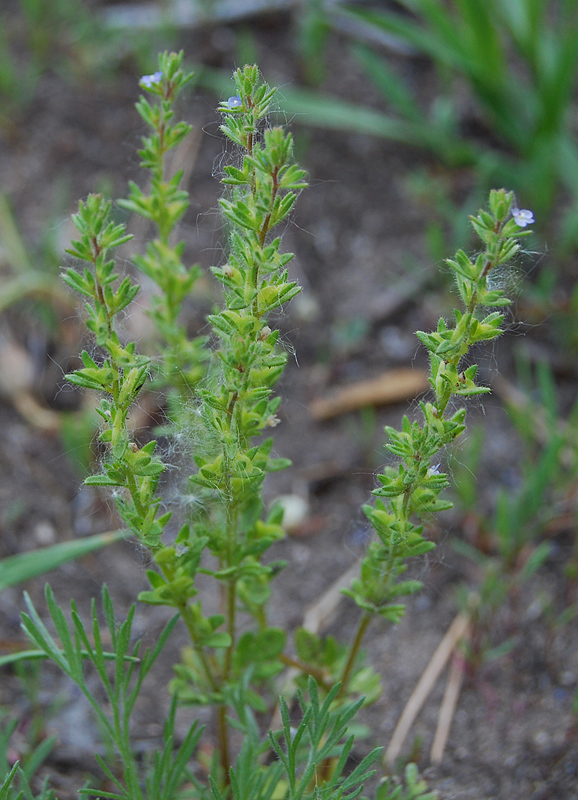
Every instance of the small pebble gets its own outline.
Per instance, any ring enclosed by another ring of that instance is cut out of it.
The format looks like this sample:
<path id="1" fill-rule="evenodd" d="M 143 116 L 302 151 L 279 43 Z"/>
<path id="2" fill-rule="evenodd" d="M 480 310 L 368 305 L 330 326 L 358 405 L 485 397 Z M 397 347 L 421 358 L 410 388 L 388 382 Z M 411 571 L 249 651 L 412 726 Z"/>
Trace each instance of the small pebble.
<path id="1" fill-rule="evenodd" d="M 295 494 L 288 494 L 276 498 L 275 503 L 279 504 L 283 507 L 284 513 L 282 525 L 284 529 L 288 534 L 294 531 L 302 525 L 309 513 L 309 503 L 302 497 Z"/>
<path id="2" fill-rule="evenodd" d="M 34 528 L 34 538 L 37 544 L 41 546 L 52 545 L 56 540 L 56 532 L 54 526 L 48 520 L 44 520 L 37 523 Z"/>
<path id="3" fill-rule="evenodd" d="M 534 621 L 541 617 L 544 610 L 544 604 L 542 598 L 536 598 L 529 606 L 526 611 L 525 617 L 527 621 Z"/>
<path id="4" fill-rule="evenodd" d="M 546 751 L 551 745 L 551 737 L 546 731 L 542 730 L 538 730 L 533 734 L 532 738 L 532 742 L 536 749 L 540 751 Z"/>
<path id="5" fill-rule="evenodd" d="M 298 321 L 306 323 L 311 323 L 317 320 L 320 315 L 320 307 L 318 302 L 312 294 L 300 294 L 291 302 L 291 313 Z"/>

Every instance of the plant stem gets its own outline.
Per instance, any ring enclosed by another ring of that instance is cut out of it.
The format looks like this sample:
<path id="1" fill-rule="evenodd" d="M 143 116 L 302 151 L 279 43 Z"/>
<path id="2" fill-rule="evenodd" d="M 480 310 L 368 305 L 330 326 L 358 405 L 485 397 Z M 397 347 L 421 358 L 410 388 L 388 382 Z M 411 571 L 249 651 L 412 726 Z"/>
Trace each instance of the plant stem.
<path id="1" fill-rule="evenodd" d="M 235 647 L 236 605 L 236 579 L 228 583 L 227 589 L 226 608 L 227 628 L 231 641 L 226 651 L 221 681 L 224 685 L 229 678 L 231 672 L 233 655 Z M 218 733 L 220 752 L 220 759 L 223 773 L 224 787 L 230 787 L 230 764 L 229 741 L 226 704 L 221 704 L 218 709 Z"/>
<path id="2" fill-rule="evenodd" d="M 228 727 L 226 718 L 227 708 L 224 704 L 219 706 L 218 711 L 218 732 L 221 768 L 223 773 L 223 780 L 225 788 L 230 786 L 230 767 L 229 744 Z"/>
<path id="3" fill-rule="evenodd" d="M 298 670 L 313 677 L 321 687 L 328 691 L 330 688 L 327 681 L 327 677 L 323 669 L 307 664 L 283 654 L 277 656 L 281 662 L 287 666 Z"/>
<path id="4" fill-rule="evenodd" d="M 223 772 L 224 785 L 229 787 L 230 781 L 230 767 L 229 744 L 228 727 L 226 718 L 227 706 L 223 704 L 218 707 L 217 716 L 217 725 L 221 767 Z M 219 688 L 216 678 L 211 669 L 202 648 L 197 645 L 191 620 L 187 612 L 187 606 L 180 607 L 181 615 L 187 628 L 193 646 L 205 673 L 213 690 L 217 692 Z M 227 650 L 226 661 L 222 681 L 226 680 L 227 660 L 230 665 L 231 657 L 229 654 L 232 649 L 232 647 Z"/>
<path id="5" fill-rule="evenodd" d="M 193 625 L 188 608 L 185 604 L 178 607 L 182 618 L 187 628 L 192 645 L 197 655 L 210 684 L 214 691 L 218 691 L 218 686 L 214 674 L 201 647 L 197 643 Z"/>
<path id="6" fill-rule="evenodd" d="M 228 585 L 227 594 L 227 628 L 231 641 L 230 646 L 227 648 L 223 673 L 223 677 L 226 681 L 230 674 L 232 663 L 232 658 L 235 646 L 236 604 L 236 580 L 232 580 Z"/>
<path id="7" fill-rule="evenodd" d="M 337 696 L 338 698 L 344 695 L 351 673 L 352 669 L 364 636 L 368 626 L 371 621 L 372 617 L 370 613 L 365 611 L 361 617 L 357 632 L 349 653 L 349 656 L 343 671 L 341 679 L 341 686 Z"/>

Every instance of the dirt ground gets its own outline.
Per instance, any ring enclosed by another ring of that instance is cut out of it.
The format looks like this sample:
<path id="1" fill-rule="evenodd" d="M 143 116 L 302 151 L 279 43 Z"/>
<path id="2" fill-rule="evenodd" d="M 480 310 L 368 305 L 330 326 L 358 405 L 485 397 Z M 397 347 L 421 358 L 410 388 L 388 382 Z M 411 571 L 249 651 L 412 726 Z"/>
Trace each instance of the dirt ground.
<path id="1" fill-rule="evenodd" d="M 297 253 L 292 272 L 305 290 L 277 320 L 287 347 L 294 353 L 282 382 L 281 424 L 275 431 L 276 452 L 293 460 L 293 467 L 267 483 L 268 499 L 292 492 L 306 498 L 310 508 L 304 526 L 277 546 L 274 557 L 288 559 L 289 567 L 278 579 L 272 619 L 296 628 L 305 612 L 360 555 L 368 532 L 360 506 L 369 500 L 377 469 L 387 460 L 383 446 L 383 424 L 399 425 L 403 413 L 416 407 L 415 398 L 369 413 L 351 413 L 323 423 L 313 420 L 310 403 L 330 390 L 399 367 L 425 368 L 425 356 L 413 332 L 430 329 L 451 304 L 446 285 L 426 248 L 425 233 L 429 213 L 408 190 L 408 177 L 419 167 L 431 167 L 423 154 L 386 141 L 295 126 L 298 156 L 309 172 L 311 186 L 299 199 L 295 215 L 284 235 L 284 249 Z M 578 797 L 577 722 L 570 708 L 578 680 L 578 632 L 573 622 L 557 627 L 551 620 L 573 600 L 563 571 L 575 533 L 572 522 L 552 536 L 553 552 L 534 580 L 492 620 L 492 643 L 513 639 L 516 645 L 507 655 L 475 671 L 468 670 L 441 766 L 430 766 L 429 757 L 445 683 L 441 678 L 408 735 L 402 754 L 414 759 L 442 800 L 567 800 Z M 106 185 L 116 198 L 126 192 L 127 179 L 139 179 L 136 152 L 142 130 L 134 108 L 138 78 L 127 66 L 112 83 L 71 83 L 49 72 L 41 79 L 37 101 L 0 140 L 0 187 L 11 203 L 26 246 L 34 246 L 49 228 L 64 248 L 71 233 L 70 216 L 79 198 Z M 81 476 L 58 436 L 35 426 L 5 389 L 0 411 L 0 557 L 117 526 L 110 499 L 81 485 Z M 426 586 L 409 604 L 406 619 L 397 627 L 375 622 L 368 640 L 369 660 L 383 676 L 383 694 L 362 720 L 371 728 L 369 742 L 386 746 L 411 692 L 457 612 L 456 597 L 459 585 L 477 586 L 477 568 L 456 553 L 452 542 L 467 535 L 468 518 L 457 508 L 434 525 L 430 533 L 439 547 L 413 570 Z M 21 303 L 8 309 L 0 325 L 2 347 L 17 345 L 26 351 L 34 370 L 34 392 L 39 404 L 57 414 L 80 407 L 81 399 L 63 380 L 85 338 L 76 311 L 60 306 L 57 324 L 48 325 L 36 307 Z M 193 203 L 182 227 L 189 259 L 206 267 L 221 261 L 220 221 L 216 210 L 224 142 L 218 133 L 217 98 L 199 90 L 183 104 L 183 115 L 196 127 L 187 180 Z M 60 800 L 70 798 L 90 771 L 97 733 L 82 699 L 48 666 L 42 673 L 37 702 L 46 715 L 46 729 L 60 737 L 48 764 Z M 146 585 L 143 555 L 129 541 L 56 570 L 48 577 L 62 604 L 74 597 L 83 612 L 106 580 L 120 614 Z M 522 449 L 497 393 L 480 402 L 472 403 L 469 422 L 485 427 L 485 444 L 479 476 L 481 501 L 490 505 L 499 485 L 516 485 Z M 570 406 L 576 395 L 576 365 L 556 351 L 547 321 L 530 327 L 511 318 L 511 334 L 481 355 L 483 381 L 499 373 L 512 379 L 516 347 L 532 348 L 559 366 L 560 387 Z M 281 16 L 252 26 L 258 60 L 270 83 L 297 85 L 301 74 L 292 50 L 290 19 Z M 327 91 L 376 106 L 379 102 L 337 38 L 330 47 Z M 234 32 L 229 27 L 187 36 L 179 42 L 190 59 L 229 69 L 234 66 Z M 137 746 L 150 751 L 159 739 L 158 711 L 168 703 L 163 684 L 171 670 L 159 667 L 138 711 Z M 43 608 L 43 578 L 0 593 L 0 636 L 4 643 L 23 638 L 18 626 L 24 587 Z M 0 675 L 0 703 L 21 719 L 20 738 L 30 723 L 31 707 L 15 675 L 5 668 Z M 137 632 L 151 642 L 167 616 L 164 610 L 142 606 L 137 613 Z M 327 631 L 343 637 L 355 627 L 356 609 L 344 598 L 328 624 Z M 210 275 L 202 280 L 197 305 L 189 310 L 192 329 L 219 297 Z M 138 307 L 126 320 L 139 337 L 146 338 L 146 319 Z M 416 288 L 396 300 L 409 275 Z M 177 476 L 173 473 L 170 493 L 179 507 Z M 173 453 L 176 461 L 185 462 L 186 453 Z M 183 715 L 183 731 L 192 717 Z"/>

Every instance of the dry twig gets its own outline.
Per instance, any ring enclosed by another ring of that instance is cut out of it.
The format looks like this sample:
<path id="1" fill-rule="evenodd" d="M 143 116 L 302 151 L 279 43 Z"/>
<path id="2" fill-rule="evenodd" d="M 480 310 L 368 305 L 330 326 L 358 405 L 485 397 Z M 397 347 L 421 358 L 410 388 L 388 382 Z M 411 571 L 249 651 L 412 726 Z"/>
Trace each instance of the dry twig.
<path id="1" fill-rule="evenodd" d="M 392 404 L 414 398 L 418 394 L 428 389 L 429 385 L 427 373 L 423 370 L 407 368 L 401 368 L 385 372 L 376 378 L 356 383 L 337 390 L 327 398 L 320 398 L 313 401 L 310 408 L 315 419 L 321 421 L 365 407 Z"/>
<path id="2" fill-rule="evenodd" d="M 455 618 L 436 650 L 408 701 L 399 720 L 385 754 L 385 763 L 391 766 L 398 757 L 406 737 L 418 714 L 427 699 L 457 644 L 465 635 L 470 623 L 470 617 L 460 612 Z"/>
<path id="3" fill-rule="evenodd" d="M 465 674 L 463 655 L 459 651 L 454 651 L 445 691 L 438 717 L 438 723 L 430 754 L 431 763 L 437 764 L 441 763 L 457 705 Z M 462 638 L 466 640 L 469 636 L 469 623 Z"/>

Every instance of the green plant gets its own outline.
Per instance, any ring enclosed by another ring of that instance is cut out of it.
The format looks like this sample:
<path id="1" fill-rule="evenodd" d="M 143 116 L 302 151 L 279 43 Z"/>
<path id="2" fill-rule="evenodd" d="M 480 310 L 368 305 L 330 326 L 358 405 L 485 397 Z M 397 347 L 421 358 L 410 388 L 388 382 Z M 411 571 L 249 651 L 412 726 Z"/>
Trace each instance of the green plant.
<path id="1" fill-rule="evenodd" d="M 427 787 L 425 782 L 419 780 L 417 768 L 414 764 L 408 764 L 405 769 L 404 776 L 406 785 L 396 784 L 389 777 L 382 780 L 377 788 L 375 796 L 376 800 L 436 800 L 437 794 L 433 792 L 428 792 Z"/>
<path id="2" fill-rule="evenodd" d="M 123 61 L 132 60 L 138 64 L 145 63 L 151 48 L 158 47 L 159 40 L 175 37 L 167 24 L 154 31 L 132 30 L 128 37 L 113 25 L 107 24 L 105 17 L 86 0 L 51 0 L 50 4 L 42 0 L 19 0 L 8 9 L 2 8 L 0 15 L 0 96 L 2 100 L 0 111 L 0 126 L 13 134 L 16 130 L 15 123 L 36 98 L 41 80 L 48 72 L 54 72 L 71 84 L 88 79 L 105 81 L 117 72 Z"/>
<path id="3" fill-rule="evenodd" d="M 35 550 L 0 559 L 0 591 L 57 568 L 68 561 L 79 558 L 121 539 L 126 536 L 126 531 L 114 531 L 89 536 L 82 539 L 63 542 Z"/>
<path id="4" fill-rule="evenodd" d="M 36 321 L 40 320 L 49 332 L 56 328 L 58 312 L 64 308 L 68 314 L 71 309 L 70 298 L 60 284 L 57 272 L 57 254 L 48 229 L 43 238 L 42 247 L 28 251 L 6 197 L 0 195 L 0 240 L 9 269 L 9 275 L 4 278 L 0 287 L 0 312 L 25 304 Z M 124 531 L 114 531 L 64 542 L 0 559 L 0 591 L 55 569 L 68 561 L 80 558 L 125 537 Z M 63 414 L 53 426 L 62 433 L 63 444 L 76 447 L 80 444 L 85 458 L 83 465 L 85 475 L 89 458 L 86 457 L 87 441 L 91 439 L 95 429 L 94 413 L 80 411 L 67 416 Z M 49 417 L 51 426 L 57 417 L 56 413 L 30 403 L 18 405 L 18 401 L 32 389 L 26 367 L 20 366 L 26 378 L 13 380 L 6 392 L 19 408 L 28 413 L 33 424 L 46 413 Z M 0 658 L 0 663 L 7 663 L 11 660 L 20 660 L 24 657 L 20 651 Z M 20 353 L 15 352 L 20 365 L 22 360 Z"/>
<path id="5" fill-rule="evenodd" d="M 254 445 L 252 439 L 277 424 L 278 398 L 271 398 L 271 388 L 280 376 L 287 356 L 275 348 L 278 336 L 266 323 L 267 315 L 298 292 L 285 267 L 292 255 L 280 253 L 280 241 L 269 232 L 288 216 L 298 191 L 304 187 L 304 172 L 291 163 L 292 137 L 279 128 L 260 129 L 274 93 L 259 80 L 257 68 L 247 67 L 235 75 L 238 94 L 222 105 L 225 120 L 222 130 L 242 151 L 240 166 L 225 167 L 224 183 L 234 188 L 220 203 L 231 226 L 229 263 L 212 270 L 225 287 L 226 308 L 208 318 L 221 345 L 197 396 L 201 400 L 196 459 L 199 471 L 189 479 L 198 495 L 198 513 L 181 530 L 174 546 L 163 546 L 160 539 L 171 513 L 161 513 L 156 488 L 164 466 L 153 454 L 155 442 L 139 447 L 126 427 L 128 410 L 140 392 L 149 369 L 149 359 L 136 354 L 134 343 L 121 346 L 113 319 L 132 300 L 138 289 L 127 277 L 119 281 L 107 252 L 129 240 L 122 227 L 110 221 L 110 203 L 95 195 L 82 204 L 74 221 L 81 235 L 69 252 L 91 265 L 82 274 L 68 268 L 64 280 L 89 298 L 87 323 L 107 355 L 100 365 L 84 351 L 84 368 L 69 376 L 72 383 L 107 393 L 98 410 L 105 423 L 100 439 L 111 447 L 103 473 L 87 478 L 87 484 L 118 487 L 117 505 L 128 526 L 153 553 L 159 571 L 148 571 L 152 590 L 141 593 L 140 600 L 176 608 L 191 638 L 191 650 L 177 670 L 176 695 L 186 703 L 216 704 L 221 755 L 220 772 L 214 775 L 215 787 L 232 782 L 228 711 L 234 694 L 243 688 L 245 701 L 264 711 L 264 702 L 252 687 L 264 684 L 283 666 L 279 659 L 285 640 L 285 632 L 267 625 L 263 607 L 278 566 L 261 564 L 260 557 L 282 533 L 279 509 L 262 521 L 261 485 L 267 472 L 287 466 L 287 460 L 270 458 L 271 438 Z M 162 293 L 151 313 L 168 348 L 163 350 L 162 382 L 177 387 L 185 370 L 182 360 L 174 369 L 172 356 L 190 352 L 190 344 L 177 320 L 182 300 L 197 276 L 181 265 L 182 246 L 169 247 L 168 237 L 187 205 L 186 195 L 178 188 L 180 175 L 164 175 L 165 153 L 188 133 L 187 125 L 172 122 L 172 101 L 191 77 L 181 70 L 182 56 L 164 54 L 159 60 L 159 71 L 142 79 L 141 86 L 159 100 L 153 105 L 143 98 L 136 107 L 153 130 L 141 152 L 144 165 L 152 169 L 151 195 L 147 198 L 134 184 L 125 207 L 155 221 L 160 235 L 134 263 L 156 281 Z M 226 614 L 204 617 L 200 602 L 191 602 L 197 593 L 194 582 L 205 547 L 218 559 L 219 569 L 207 570 L 223 587 Z M 125 782 L 130 797 L 136 792 L 135 766 L 130 763 L 126 727 L 113 739 L 126 765 Z M 237 629 L 238 606 L 256 619 L 257 630 L 240 636 Z M 180 425 L 191 416 L 179 406 L 173 424 Z M 340 771 L 326 790 L 335 797 Z M 35 620 L 36 644 L 46 642 Z M 80 673 L 61 663 L 77 681 Z M 59 613 L 52 602 L 54 620 Z"/>
<path id="6" fill-rule="evenodd" d="M 0 800 L 57 800 L 53 791 L 49 787 L 47 778 L 43 783 L 39 792 L 33 792 L 29 778 L 21 765 L 17 762 L 7 774 L 0 786 Z"/>
<path id="7" fill-rule="evenodd" d="M 313 0 L 305 4 L 299 18 L 301 33 L 298 42 L 304 61 L 304 72 L 314 82 L 319 80 L 328 26 L 350 34 L 352 54 L 390 107 L 385 113 L 316 91 L 284 89 L 284 106 L 305 124 L 386 138 L 431 152 L 448 168 L 472 168 L 474 176 L 472 189 L 476 198 L 495 184 L 508 185 L 538 212 L 543 227 L 547 220 L 561 229 L 561 244 L 574 244 L 578 206 L 578 153 L 574 140 L 571 110 L 575 87 L 578 46 L 578 14 L 574 3 L 545 0 L 491 0 L 485 3 L 474 0 L 447 3 L 442 0 L 398 0 L 397 8 L 387 9 L 323 4 Z M 406 57 L 415 54 L 431 58 L 439 78 L 439 92 L 427 110 L 416 92 L 395 68 L 395 57 L 383 57 L 371 42 L 392 42 Z M 462 103 L 455 89 L 465 83 L 474 106 L 476 129 L 481 121 L 485 136 L 467 136 L 468 121 L 460 117 Z M 205 85 L 221 89 L 225 79 L 206 68 L 200 78 Z M 570 196 L 563 213 L 555 219 L 558 200 Z M 453 209 L 450 222 L 454 225 L 456 215 Z"/>
<path id="8" fill-rule="evenodd" d="M 11 767 L 10 750 L 10 740 L 19 724 L 17 719 L 9 720 L 2 718 L 0 722 L 0 775 L 5 776 L 0 787 L 0 799 L 5 800 L 19 800 L 33 798 L 30 784 L 37 771 L 48 756 L 56 743 L 56 736 L 48 737 L 32 746 L 22 759 Z M 36 800 L 50 800 L 53 796 L 46 780 L 39 796 L 36 794 Z"/>
<path id="9" fill-rule="evenodd" d="M 86 31 L 90 16 L 82 0 L 56 0 L 49 7 L 40 0 L 20 0 L 17 9 L 9 13 L 4 10 L 0 18 L 1 25 L 0 44 L 0 95 L 3 101 L 0 116 L 0 125 L 9 130 L 18 116 L 34 99 L 42 75 L 51 67 L 61 68 L 70 59 L 67 49 L 75 47 L 75 39 L 83 29 Z M 23 70 L 17 57 L 23 52 L 27 53 L 26 65 Z M 78 47 L 75 56 L 82 51 Z"/>
<path id="10" fill-rule="evenodd" d="M 33 302 L 34 314 L 39 316 L 46 325 L 53 323 L 54 309 L 60 306 L 69 309 L 71 305 L 69 298 L 58 280 L 58 269 L 60 256 L 55 243 L 50 237 L 50 231 L 46 231 L 40 247 L 31 251 L 26 246 L 7 197 L 0 195 L 0 239 L 10 273 L 3 278 L 1 289 L 0 312 L 4 312 L 13 305 L 26 301 Z"/>
<path id="11" fill-rule="evenodd" d="M 224 287 L 224 307 L 208 317 L 213 341 L 187 339 L 179 311 L 197 276 L 183 265 L 183 249 L 171 235 L 188 202 L 176 175 L 166 173 L 166 153 L 187 135 L 189 127 L 174 121 L 172 103 L 191 78 L 183 69 L 183 54 L 163 53 L 156 72 L 140 80 L 145 94 L 136 107 L 151 130 L 140 154 L 152 177 L 149 196 L 134 184 L 125 207 L 154 221 L 158 234 L 134 263 L 158 284 L 160 295 L 151 312 L 160 333 L 159 368 L 119 335 L 119 315 L 137 295 L 139 285 L 117 273 L 114 252 L 132 238 L 111 218 L 111 202 L 98 195 L 88 196 L 73 219 L 80 235 L 67 252 L 85 266 L 64 271 L 64 282 L 87 298 L 86 322 L 98 349 L 82 354 L 84 366 L 68 377 L 73 384 L 100 393 L 101 441 L 107 449 L 101 472 L 86 479 L 88 485 L 112 488 L 120 515 L 150 556 L 149 589 L 139 595 L 140 602 L 172 608 L 175 613 L 149 653 L 130 640 L 134 610 L 118 625 L 108 590 L 103 590 L 104 626 L 93 606 L 89 627 L 84 625 L 73 602 L 69 622 L 48 587 L 45 597 L 57 640 L 29 601 L 23 625 L 41 657 L 49 657 L 81 688 L 114 749 L 117 761 L 96 760 L 114 788 L 98 796 L 131 800 L 178 797 L 187 783 L 193 796 L 220 798 L 322 798 L 332 800 L 357 797 L 380 752 L 374 749 L 351 773 L 347 761 L 354 742 L 347 730 L 363 702 L 372 700 L 379 691 L 375 674 L 361 663 L 360 645 L 371 620 L 379 616 L 396 624 L 404 613 L 403 598 L 421 588 L 417 580 L 401 580 L 410 558 L 427 553 L 434 546 L 423 537 L 422 517 L 451 505 L 438 497 L 449 482 L 433 458 L 465 431 L 465 409 L 454 409 L 454 399 L 488 392 L 474 382 L 477 366 L 463 363 L 473 345 L 500 336 L 501 312 L 489 310 L 510 303 L 494 282 L 494 270 L 504 270 L 517 253 L 531 213 L 514 208 L 512 193 L 492 191 L 488 209 L 470 220 L 483 245 L 475 259 L 460 251 L 449 261 L 463 305 L 452 325 L 441 319 L 435 332 L 417 334 L 430 354 L 433 401 L 422 403 L 423 423 L 404 418 L 402 431 L 388 427 L 389 449 L 401 462 L 380 474 L 377 505 L 364 508 L 376 535 L 348 594 L 363 611 L 357 633 L 349 646 L 299 629 L 296 635 L 297 659 L 286 655 L 286 631 L 268 623 L 268 601 L 275 575 L 286 565 L 263 557 L 283 534 L 281 507 L 265 512 L 261 489 L 267 473 L 289 466 L 286 459 L 272 457 L 272 439 L 263 435 L 278 424 L 279 398 L 272 393 L 287 361 L 270 315 L 299 293 L 286 268 L 293 255 L 283 252 L 278 231 L 306 184 L 304 172 L 292 160 L 292 135 L 267 123 L 275 91 L 262 81 L 255 65 L 234 72 L 236 94 L 221 104 L 223 134 L 237 146 L 236 163 L 224 168 L 222 210 L 228 225 L 228 259 L 212 272 Z M 171 515 L 158 489 L 166 464 L 155 452 L 156 440 L 141 445 L 127 425 L 129 411 L 146 385 L 149 374 L 180 399 L 169 405 L 170 427 L 192 437 L 196 470 L 187 478 L 191 508 L 173 543 L 168 528 Z M 146 677 L 179 620 L 190 638 L 172 684 L 173 697 L 160 751 L 149 765 L 136 757 L 131 746 L 131 714 Z M 207 786 L 188 766 L 201 732 L 195 722 L 179 748 L 174 745 L 174 719 L 181 705 L 213 707 L 218 744 Z M 280 700 L 282 730 L 263 736 L 253 713 L 271 711 L 278 702 L 275 677 L 287 664 L 298 668 L 300 722 L 293 730 L 287 704 Z M 196 580 L 199 574 L 211 578 L 221 594 L 222 613 L 205 614 Z M 108 702 L 101 703 L 84 675 L 87 662 L 96 673 Z M 407 773 L 408 797 L 422 797 L 425 790 L 412 767 Z M 404 797 L 386 782 L 378 791 L 379 798 Z M 243 746 L 235 757 L 231 731 L 243 733 Z"/>
<path id="12" fill-rule="evenodd" d="M 522 454 L 518 460 L 519 465 L 511 478 L 513 486 L 499 488 L 491 512 L 484 511 L 477 495 L 476 475 L 479 470 L 483 440 L 481 427 L 472 439 L 467 457 L 454 464 L 454 484 L 461 510 L 467 512 L 470 537 L 454 541 L 454 549 L 479 566 L 479 577 L 476 587 L 464 587 L 460 592 L 459 602 L 474 622 L 473 643 L 467 652 L 472 665 L 491 660 L 511 650 L 516 644 L 515 638 L 496 642 L 496 614 L 506 606 L 515 606 L 522 587 L 529 582 L 552 553 L 553 547 L 548 528 L 559 519 L 575 512 L 576 448 L 576 423 L 578 405 L 574 405 L 566 420 L 560 416 L 557 393 L 552 374 L 545 363 L 538 363 L 535 379 L 530 376 L 527 363 L 519 358 L 519 380 L 526 390 L 516 389 L 506 403 L 508 414 L 522 440 Z M 565 572 L 570 581 L 575 567 L 575 556 L 565 564 Z"/>
<path id="13" fill-rule="evenodd" d="M 450 400 L 454 397 L 468 397 L 490 392 L 489 388 L 474 383 L 478 365 L 463 366 L 463 362 L 473 344 L 494 339 L 501 334 L 502 314 L 498 311 L 481 312 L 484 308 L 505 306 L 511 303 L 493 281 L 492 270 L 507 265 L 519 250 L 518 237 L 525 234 L 518 223 L 525 222 L 512 207 L 513 196 L 501 190 L 490 193 L 490 213 L 482 212 L 470 220 L 483 245 L 483 250 L 473 260 L 460 250 L 447 264 L 453 270 L 464 311 L 455 310 L 455 324 L 449 326 L 442 317 L 439 321 L 437 331 L 432 333 L 418 332 L 417 336 L 429 352 L 431 366 L 430 381 L 434 394 L 434 401 L 421 404 L 423 424 L 404 418 L 402 431 L 386 428 L 389 439 L 388 450 L 401 459 L 397 469 L 389 466 L 378 478 L 382 486 L 373 492 L 380 498 L 375 507 L 366 506 L 365 510 L 379 540 L 372 543 L 362 563 L 360 577 L 347 592 L 363 611 L 359 626 L 342 679 L 346 686 L 357 650 L 374 614 L 396 623 L 404 613 L 404 605 L 398 600 L 421 589 L 420 581 L 397 581 L 407 569 L 406 558 L 429 552 L 435 546 L 423 538 L 423 524 L 415 524 L 414 518 L 451 508 L 451 502 L 439 499 L 439 495 L 449 484 L 447 477 L 433 461 L 440 451 L 455 441 L 465 430 L 465 408 L 451 409 Z"/>
<path id="14" fill-rule="evenodd" d="M 0 312 L 4 312 L 13 306 L 27 303 L 34 317 L 41 320 L 49 330 L 56 325 L 56 310 L 62 308 L 69 312 L 71 305 L 70 299 L 59 283 L 57 271 L 57 256 L 54 243 L 50 239 L 50 233 L 46 231 L 42 247 L 37 250 L 28 252 L 6 196 L 0 195 L 0 239 L 10 271 L 1 284 Z M 114 531 L 64 542 L 0 559 L 0 591 L 55 569 L 68 561 L 80 558 L 123 538 L 127 534 L 122 531 Z M 12 660 L 20 660 L 25 656 L 20 652 L 0 657 L 0 663 L 7 663 Z M 31 387 L 15 381 L 14 388 L 15 399 Z M 94 431 L 94 420 L 89 424 L 90 432 Z M 77 421 L 84 415 L 80 412 L 76 417 Z M 62 427 L 67 430 L 65 421 Z M 88 438 L 86 430 L 83 437 Z"/>
<path id="15" fill-rule="evenodd" d="M 468 164 L 475 167 L 478 180 L 483 187 L 496 181 L 512 186 L 543 218 L 552 212 L 561 189 L 570 193 L 572 202 L 561 223 L 565 238 L 572 237 L 577 210 L 578 184 L 578 155 L 572 133 L 570 111 L 575 85 L 578 54 L 578 14 L 574 3 L 553 3 L 548 0 L 493 0 L 483 3 L 473 0 L 445 3 L 440 0 L 398 0 L 399 10 L 339 9 L 334 13 L 365 23 L 370 29 L 391 35 L 416 51 L 431 58 L 448 90 L 433 103 L 430 116 L 426 116 L 409 88 L 400 80 L 386 60 L 365 45 L 354 45 L 354 52 L 369 76 L 405 124 L 414 132 L 413 138 L 450 165 Z M 466 138 L 461 131 L 454 87 L 457 79 L 465 80 L 485 126 L 498 144 Z"/>

